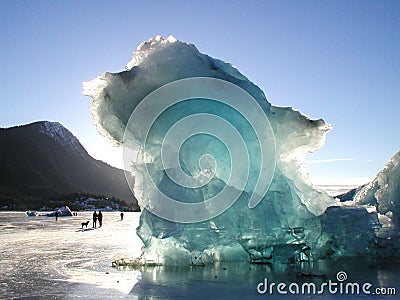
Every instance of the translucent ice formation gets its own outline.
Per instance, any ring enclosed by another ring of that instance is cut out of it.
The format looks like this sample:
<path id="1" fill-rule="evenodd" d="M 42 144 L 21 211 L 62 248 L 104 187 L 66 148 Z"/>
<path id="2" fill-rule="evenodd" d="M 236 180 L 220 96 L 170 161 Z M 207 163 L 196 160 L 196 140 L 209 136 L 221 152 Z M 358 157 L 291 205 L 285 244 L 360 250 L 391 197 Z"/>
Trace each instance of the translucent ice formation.
<path id="1" fill-rule="evenodd" d="M 400 235 L 399 231 L 400 225 L 400 152 L 397 152 L 386 165 L 375 177 L 373 181 L 361 187 L 356 189 L 350 203 L 365 206 L 373 206 L 377 211 L 381 228 L 375 232 L 374 237 L 376 252 L 376 256 L 387 257 L 400 257 Z"/>
<path id="2" fill-rule="evenodd" d="M 308 181 L 303 165 L 305 155 L 321 147 L 330 128 L 323 120 L 311 120 L 291 108 L 275 107 L 268 102 L 263 92 L 230 64 L 200 53 L 194 45 L 181 42 L 170 36 L 167 39 L 157 36 L 138 46 L 124 72 L 116 73 L 104 73 L 95 79 L 84 83 L 84 93 L 92 98 L 91 111 L 99 131 L 127 148 L 125 160 L 135 178 L 133 190 L 143 210 L 137 232 L 144 244 L 142 258 L 142 263 L 170 265 L 208 264 L 218 261 L 292 261 L 309 259 L 323 234 L 322 213 L 336 202 L 324 192 L 315 190 Z M 180 210 L 183 204 L 191 204 L 192 210 Z M 164 204 L 167 198 L 176 200 L 169 205 Z M 223 194 L 221 202 L 210 201 Z M 205 212 L 209 218 L 195 218 Z M 260 201 L 253 201 L 254 197 L 260 197 Z"/>
<path id="3" fill-rule="evenodd" d="M 356 192 L 353 199 L 356 203 L 366 205 L 372 205 L 377 207 L 377 211 L 382 215 L 384 215 L 389 218 L 393 226 L 399 228 L 400 224 L 400 152 L 397 152 L 386 165 L 383 170 L 378 173 L 372 182 L 364 186 Z"/>

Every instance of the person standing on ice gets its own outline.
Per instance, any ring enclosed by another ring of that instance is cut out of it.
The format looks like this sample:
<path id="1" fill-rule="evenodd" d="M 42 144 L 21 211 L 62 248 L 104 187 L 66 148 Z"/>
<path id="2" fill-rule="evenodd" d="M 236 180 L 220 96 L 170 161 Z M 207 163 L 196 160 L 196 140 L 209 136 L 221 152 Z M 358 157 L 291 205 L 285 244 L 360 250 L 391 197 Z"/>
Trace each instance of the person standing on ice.
<path id="1" fill-rule="evenodd" d="M 97 226 L 97 216 L 98 218 L 96 211 L 94 211 L 93 216 L 93 228 L 96 228 Z"/>
<path id="2" fill-rule="evenodd" d="M 56 211 L 55 214 L 55 219 L 57 222 L 58 218 L 58 211 Z"/>
<path id="3" fill-rule="evenodd" d="M 122 212 L 120 213 L 121 221 L 123 221 L 124 213 Z"/>
<path id="4" fill-rule="evenodd" d="M 102 227 L 102 222 L 103 216 L 101 211 L 99 211 L 97 215 L 97 218 L 99 222 L 99 227 Z"/>

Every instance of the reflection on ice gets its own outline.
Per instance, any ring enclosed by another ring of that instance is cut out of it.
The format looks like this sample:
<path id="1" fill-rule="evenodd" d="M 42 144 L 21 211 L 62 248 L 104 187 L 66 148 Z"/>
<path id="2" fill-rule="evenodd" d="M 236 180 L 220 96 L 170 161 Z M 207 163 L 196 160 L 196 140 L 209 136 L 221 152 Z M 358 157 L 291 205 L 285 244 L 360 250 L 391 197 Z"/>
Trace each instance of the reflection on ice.
<path id="1" fill-rule="evenodd" d="M 260 295 L 257 291 L 257 285 L 266 278 L 271 282 L 282 282 L 287 284 L 294 283 L 300 285 L 304 283 L 314 283 L 317 287 L 330 280 L 337 283 L 337 272 L 346 271 L 348 278 L 348 282 L 357 282 L 361 284 L 368 282 L 372 284 L 372 290 L 376 287 L 394 287 L 399 290 L 398 284 L 400 277 L 397 270 L 400 265 L 400 260 L 370 260 L 363 258 L 347 259 L 336 260 L 319 260 L 312 263 L 280 264 L 282 263 L 269 264 L 227 263 L 218 263 L 201 267 L 170 267 L 160 266 L 140 268 L 141 275 L 137 283 L 130 293 L 140 299 L 260 299 L 260 297 L 268 297 L 268 299 L 315 299 L 316 295 L 295 295 L 289 294 L 285 295 L 277 294 Z M 381 298 L 381 296 L 371 295 L 359 295 L 347 294 L 341 296 L 345 299 L 362 299 Z M 342 295 L 325 293 L 317 295 L 318 299 L 336 299 Z M 385 295 L 385 299 L 396 299 L 396 296 Z"/>

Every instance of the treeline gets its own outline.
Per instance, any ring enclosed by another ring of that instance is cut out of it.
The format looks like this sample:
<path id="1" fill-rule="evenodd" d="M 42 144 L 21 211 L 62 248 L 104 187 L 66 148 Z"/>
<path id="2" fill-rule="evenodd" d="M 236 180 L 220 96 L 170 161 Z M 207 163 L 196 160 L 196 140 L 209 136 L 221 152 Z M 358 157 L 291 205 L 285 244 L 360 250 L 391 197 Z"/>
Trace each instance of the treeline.
<path id="1" fill-rule="evenodd" d="M 0 210 L 11 210 L 15 211 L 34 210 L 39 210 L 44 208 L 46 210 L 53 210 L 59 207 L 67 205 L 74 211 L 82 211 L 92 207 L 95 209 L 105 209 L 108 207 L 114 210 L 135 211 L 140 211 L 140 208 L 131 203 L 128 204 L 126 201 L 113 197 L 107 197 L 103 195 L 84 193 L 70 193 L 72 194 L 56 195 L 42 199 L 25 197 L 24 199 L 11 197 L 9 196 L 5 197 L 0 196 Z M 92 198 L 96 200 L 91 200 Z"/>

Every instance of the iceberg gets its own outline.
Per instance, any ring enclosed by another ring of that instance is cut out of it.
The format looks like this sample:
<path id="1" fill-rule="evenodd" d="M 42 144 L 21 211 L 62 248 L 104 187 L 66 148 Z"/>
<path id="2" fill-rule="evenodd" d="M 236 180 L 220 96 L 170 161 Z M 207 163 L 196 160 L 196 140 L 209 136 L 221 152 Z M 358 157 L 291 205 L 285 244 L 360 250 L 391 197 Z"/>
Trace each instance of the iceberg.
<path id="1" fill-rule="evenodd" d="M 375 255 L 379 257 L 400 257 L 400 233 L 399 235 L 400 222 L 400 150 L 392 157 L 386 165 L 375 177 L 371 182 L 347 193 L 339 196 L 339 198 L 344 199 L 352 205 L 356 205 L 366 207 L 374 207 L 378 218 L 380 226 L 373 236 L 375 244 Z"/>
<path id="2" fill-rule="evenodd" d="M 349 207 L 312 186 L 308 178 L 304 161 L 307 154 L 315 151 L 324 145 L 327 132 L 332 128 L 323 119 L 312 120 L 291 107 L 277 107 L 268 102 L 262 90 L 230 64 L 199 52 L 194 45 L 179 41 L 171 36 L 167 38 L 157 36 L 138 45 L 124 71 L 117 73 L 104 73 L 92 80 L 83 83 L 83 93 L 93 99 L 90 109 L 98 131 L 124 147 L 124 163 L 128 172 L 127 179 L 142 209 L 139 226 L 136 230 L 144 245 L 139 263 L 147 265 L 201 265 L 224 261 L 256 262 L 285 262 L 308 261 L 316 257 L 343 255 L 361 255 L 374 252 L 368 243 L 374 239 L 374 233 L 379 223 L 376 212 L 371 212 L 363 205 Z M 345 244 L 356 231 L 360 233 L 359 242 Z M 343 222 L 335 228 L 336 216 Z"/>
<path id="3" fill-rule="evenodd" d="M 53 212 L 44 214 L 40 214 L 49 217 L 55 217 L 57 212 L 57 216 L 60 217 L 73 216 L 73 214 L 69 207 L 67 206 L 63 206 L 59 208 L 58 208 Z"/>
<path id="4" fill-rule="evenodd" d="M 357 190 L 352 200 L 357 204 L 366 205 L 371 205 L 375 206 L 380 214 L 390 218 L 391 226 L 399 228 L 400 224 L 400 191 L 399 187 L 400 181 L 400 151 L 395 154 L 381 171 L 375 176 L 374 180 Z"/>

